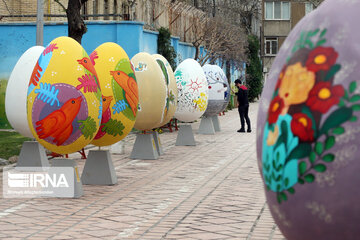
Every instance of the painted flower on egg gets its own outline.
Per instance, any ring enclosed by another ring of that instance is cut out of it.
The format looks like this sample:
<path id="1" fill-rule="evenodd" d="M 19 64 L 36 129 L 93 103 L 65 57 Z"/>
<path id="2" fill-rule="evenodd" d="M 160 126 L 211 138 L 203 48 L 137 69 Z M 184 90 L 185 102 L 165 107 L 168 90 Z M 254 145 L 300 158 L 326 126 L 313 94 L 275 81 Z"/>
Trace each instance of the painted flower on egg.
<path id="1" fill-rule="evenodd" d="M 293 46 L 292 55 L 287 60 L 278 77 L 274 93 L 269 106 L 262 144 L 263 148 L 262 155 L 262 169 L 264 180 L 268 190 L 275 192 L 279 203 L 287 200 L 290 195 L 295 194 L 294 185 L 314 182 L 316 177 L 315 173 L 321 174 L 327 170 L 327 165 L 332 163 L 335 159 L 335 155 L 331 150 L 336 141 L 336 136 L 345 133 L 343 124 L 349 121 L 358 121 L 353 111 L 359 111 L 360 95 L 355 93 L 356 81 L 351 82 L 347 90 L 342 85 L 334 85 L 334 78 L 341 68 L 341 64 L 337 64 L 338 52 L 332 47 L 323 47 L 326 42 L 325 36 L 327 29 L 304 32 L 301 36 L 309 36 L 305 39 L 301 38 Z"/>

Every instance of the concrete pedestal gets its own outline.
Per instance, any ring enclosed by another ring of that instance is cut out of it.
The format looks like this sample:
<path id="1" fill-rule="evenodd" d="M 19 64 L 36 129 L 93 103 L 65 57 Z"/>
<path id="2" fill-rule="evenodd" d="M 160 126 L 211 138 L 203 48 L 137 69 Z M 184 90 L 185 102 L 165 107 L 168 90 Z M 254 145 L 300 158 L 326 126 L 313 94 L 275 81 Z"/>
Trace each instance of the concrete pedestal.
<path id="1" fill-rule="evenodd" d="M 124 154 L 125 152 L 125 142 L 122 140 L 112 145 L 111 146 L 110 148 L 111 154 Z"/>
<path id="2" fill-rule="evenodd" d="M 214 125 L 215 132 L 219 132 L 221 131 L 220 124 L 219 120 L 218 115 L 214 115 L 216 116 L 212 116 L 213 125 Z"/>
<path id="3" fill-rule="evenodd" d="M 52 167 L 73 167 L 74 169 L 74 197 L 72 198 L 80 198 L 83 194 L 82 182 L 81 182 L 79 173 L 77 165 L 75 161 L 76 160 L 68 159 L 53 159 L 52 162 Z"/>
<path id="4" fill-rule="evenodd" d="M 41 145 L 36 141 L 25 141 L 22 146 L 18 161 L 17 162 L 16 167 L 50 167 L 50 166 L 44 147 Z"/>
<path id="5" fill-rule="evenodd" d="M 153 134 L 137 134 L 136 138 L 130 158 L 133 159 L 153 160 L 158 159 L 159 155 L 156 146 Z"/>
<path id="6" fill-rule="evenodd" d="M 194 137 L 194 136 L 191 125 L 183 125 L 179 126 L 179 129 L 176 141 L 176 146 L 195 146 L 196 144 Z"/>
<path id="7" fill-rule="evenodd" d="M 155 145 L 159 156 L 164 154 L 164 153 L 160 139 L 159 134 L 157 131 L 154 131 L 153 134 Z"/>
<path id="8" fill-rule="evenodd" d="M 199 134 L 212 135 L 216 134 L 215 133 L 214 125 L 211 117 L 204 117 L 206 116 L 202 117 L 198 131 Z"/>
<path id="9" fill-rule="evenodd" d="M 117 178 L 114 166 L 112 162 L 111 156 L 109 150 L 90 150 L 86 161 L 84 167 L 81 177 L 82 184 L 93 185 L 113 185 L 117 183 Z"/>

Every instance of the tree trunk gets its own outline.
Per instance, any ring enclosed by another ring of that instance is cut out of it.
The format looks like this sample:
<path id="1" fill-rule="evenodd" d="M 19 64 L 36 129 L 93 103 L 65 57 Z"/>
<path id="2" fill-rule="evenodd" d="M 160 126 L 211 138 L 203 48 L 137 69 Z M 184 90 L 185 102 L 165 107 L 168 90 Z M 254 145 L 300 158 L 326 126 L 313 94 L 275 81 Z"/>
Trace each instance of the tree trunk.
<path id="1" fill-rule="evenodd" d="M 199 58 L 200 50 L 200 46 L 194 46 L 195 48 L 195 55 L 194 60 L 198 60 Z"/>
<path id="2" fill-rule="evenodd" d="M 68 7 L 66 11 L 68 22 L 68 36 L 74 39 L 81 44 L 82 36 L 86 33 L 87 29 L 87 28 L 82 18 L 80 13 L 81 7 L 81 5 L 87 1 L 88 0 L 69 0 L 68 3 Z"/>

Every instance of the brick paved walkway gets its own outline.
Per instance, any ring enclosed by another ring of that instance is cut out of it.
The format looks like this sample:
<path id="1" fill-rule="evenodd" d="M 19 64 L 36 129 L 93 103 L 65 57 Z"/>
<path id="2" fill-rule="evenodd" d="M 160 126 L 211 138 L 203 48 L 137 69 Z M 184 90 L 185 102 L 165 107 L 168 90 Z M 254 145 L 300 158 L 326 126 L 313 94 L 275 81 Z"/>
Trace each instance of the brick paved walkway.
<path id="1" fill-rule="evenodd" d="M 175 147 L 176 133 L 165 133 L 160 135 L 165 154 L 157 160 L 133 160 L 129 159 L 134 139 L 133 135 L 126 137 L 125 155 L 112 155 L 119 183 L 114 186 L 84 186 L 84 196 L 79 199 L 0 199 L 0 239 L 20 238 L 25 239 L 245 239 L 260 240 L 271 239 L 275 240 L 284 239 L 274 222 L 266 204 L 261 180 L 256 162 L 255 143 L 255 132 L 257 104 L 250 104 L 250 117 L 254 127 L 252 133 L 236 133 L 239 126 L 239 118 L 236 110 L 230 111 L 224 116 L 219 117 L 222 131 L 213 135 L 195 135 L 197 147 Z M 76 159 L 81 171 L 85 160 Z M 194 132 L 198 130 L 199 123 L 193 123 Z M 72 154 L 71 157 L 80 158 L 80 154 Z"/>

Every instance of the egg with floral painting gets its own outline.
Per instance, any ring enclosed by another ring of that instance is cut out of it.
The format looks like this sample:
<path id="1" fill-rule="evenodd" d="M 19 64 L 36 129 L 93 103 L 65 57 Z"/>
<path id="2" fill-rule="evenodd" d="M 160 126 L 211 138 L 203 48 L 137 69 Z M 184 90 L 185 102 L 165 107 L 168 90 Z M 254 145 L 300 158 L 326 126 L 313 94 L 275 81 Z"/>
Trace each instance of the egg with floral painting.
<path id="1" fill-rule="evenodd" d="M 142 52 L 135 55 L 131 60 L 134 67 L 136 79 L 137 79 L 139 92 L 139 100 L 137 116 L 134 127 L 139 130 L 145 131 L 150 130 L 154 128 L 159 126 L 164 120 L 166 111 L 165 112 L 166 107 L 167 91 L 166 80 L 161 68 L 153 56 L 144 52 Z"/>
<path id="2" fill-rule="evenodd" d="M 359 144 L 360 134 L 359 128 L 360 118 L 360 49 L 358 45 L 360 34 L 354 30 L 359 19 L 360 1 L 341 1 L 329 0 L 323 2 L 318 9 L 302 19 L 290 33 L 277 55 L 265 84 L 259 105 L 257 128 L 257 152 L 259 168 L 264 182 L 267 202 L 274 219 L 286 239 L 296 240 L 311 239 L 337 240 L 342 239 L 357 239 L 360 234 L 358 223 L 360 219 L 360 193 L 358 189 L 360 166 L 358 159 L 360 152 Z M 341 21 L 336 20 L 332 16 L 341 16 Z"/>
<path id="3" fill-rule="evenodd" d="M 194 121 L 198 119 L 203 115 L 206 110 L 208 102 L 208 84 L 204 72 L 202 68 L 198 62 L 192 59 L 187 59 L 182 62 L 178 66 L 175 71 L 175 78 L 177 83 L 178 93 L 178 103 L 176 111 L 174 117 L 181 121 L 186 122 L 190 122 Z"/>
<path id="4" fill-rule="evenodd" d="M 59 37 L 50 42 L 40 56 L 32 72 L 29 83 L 27 94 L 27 118 L 30 129 L 37 141 L 50 151 L 63 154 L 70 153 L 80 150 L 92 141 L 96 134 L 100 126 L 102 114 L 102 96 L 99 83 L 99 79 L 93 64 L 92 63 L 93 59 L 89 56 L 79 43 L 68 37 Z"/>
<path id="5" fill-rule="evenodd" d="M 7 84 L 5 99 L 5 105 L 6 115 L 9 122 L 14 129 L 21 134 L 26 137 L 33 138 L 33 135 L 30 130 L 27 119 L 27 91 L 31 75 L 39 57 L 42 53 L 45 48 L 41 46 L 35 46 L 30 48 L 20 57 L 15 66 L 11 74 Z"/>
<path id="6" fill-rule="evenodd" d="M 101 125 L 96 135 L 91 143 L 98 146 L 105 146 L 114 144 L 124 138 L 132 129 L 135 123 L 139 98 L 138 93 L 138 87 L 133 69 L 130 61 L 126 53 L 117 43 L 107 42 L 96 48 L 90 55 L 90 59 L 92 59 L 98 77 L 102 95 L 102 108 Z"/>
<path id="7" fill-rule="evenodd" d="M 203 116 L 214 116 L 224 110 L 224 104 L 226 107 L 229 101 L 230 91 L 230 87 L 227 79 L 224 72 L 219 66 L 215 65 L 206 64 L 202 67 L 203 69 L 207 80 L 209 92 L 208 106 Z"/>

